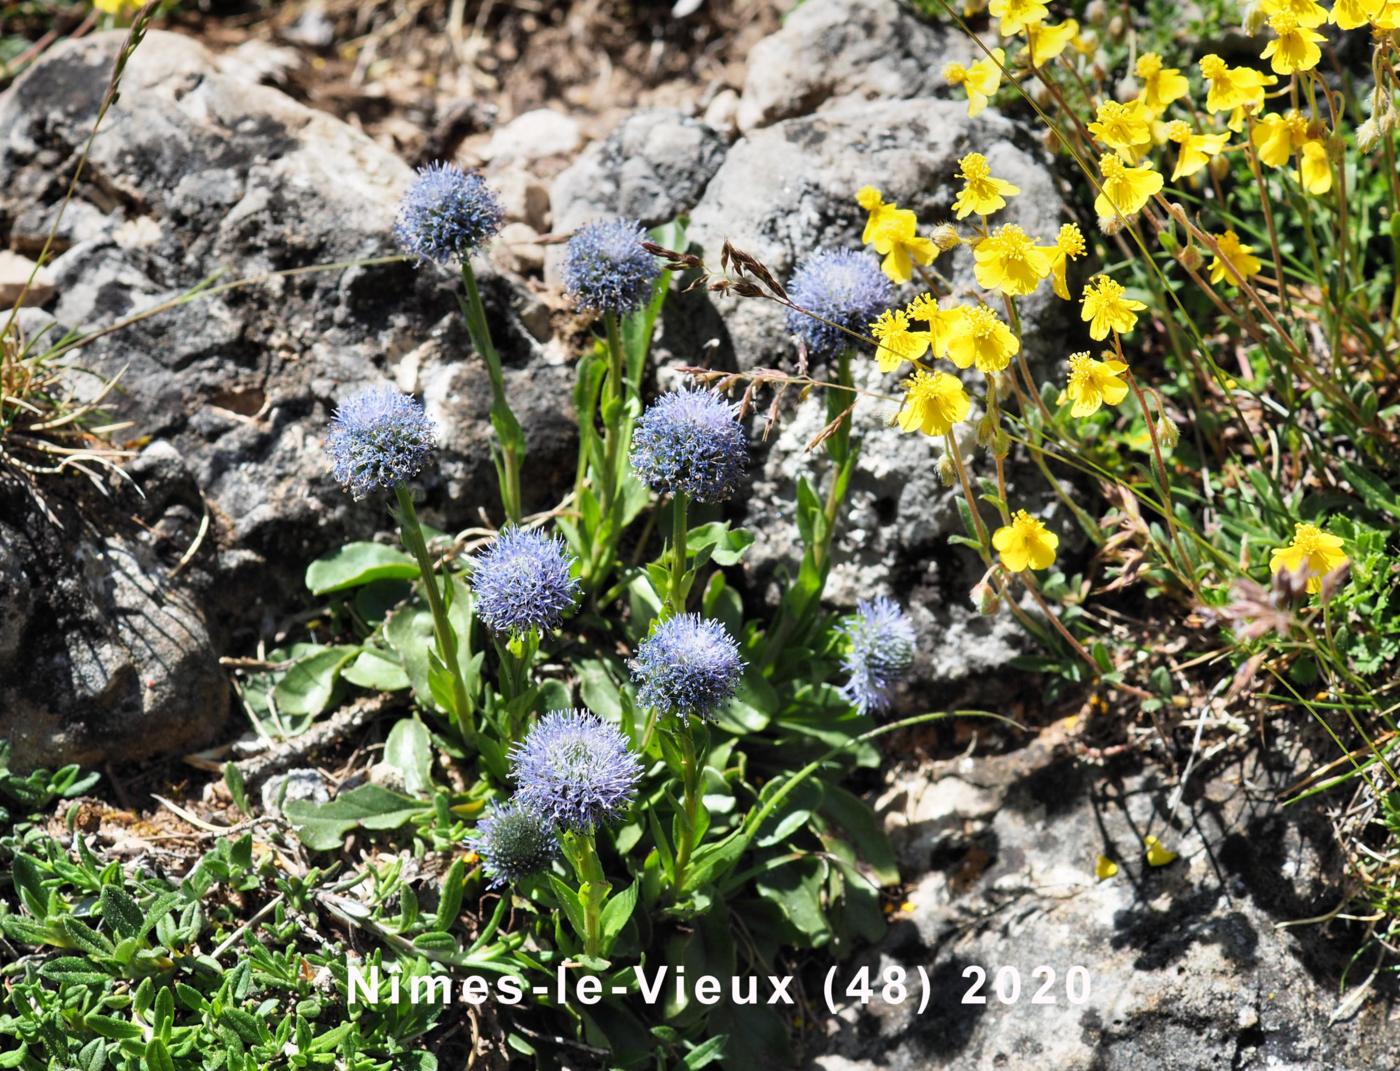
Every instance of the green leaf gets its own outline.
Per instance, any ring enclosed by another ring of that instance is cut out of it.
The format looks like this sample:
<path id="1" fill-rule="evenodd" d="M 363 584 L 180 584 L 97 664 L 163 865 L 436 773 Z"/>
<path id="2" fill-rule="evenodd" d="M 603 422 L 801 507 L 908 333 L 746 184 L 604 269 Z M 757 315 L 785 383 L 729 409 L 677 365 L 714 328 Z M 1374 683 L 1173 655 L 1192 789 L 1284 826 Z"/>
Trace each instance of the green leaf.
<path id="1" fill-rule="evenodd" d="M 91 961 L 79 956 L 64 956 L 49 960 L 39 968 L 38 973 L 42 978 L 62 984 L 103 984 L 113 982 L 112 976 L 104 971 L 95 969 Z"/>
<path id="2" fill-rule="evenodd" d="M 412 580 L 418 578 L 419 570 L 413 558 L 398 549 L 372 542 L 354 542 L 346 545 L 311 563 L 306 572 L 305 584 L 313 594 L 322 595 L 386 579 Z"/>
<path id="3" fill-rule="evenodd" d="M 426 809 L 422 802 L 373 784 L 364 784 L 322 805 L 305 800 L 291 801 L 285 805 L 284 813 L 293 824 L 305 845 L 313 850 L 328 851 L 339 847 L 346 833 L 357 826 L 374 830 L 396 829 Z"/>
<path id="4" fill-rule="evenodd" d="M 273 691 L 279 710 L 288 715 L 313 717 L 324 711 L 329 704 L 342 667 L 360 651 L 360 647 L 337 646 L 323 648 L 293 664 Z"/>
<path id="5" fill-rule="evenodd" d="M 158 1038 L 153 1038 L 147 1044 L 145 1051 L 145 1066 L 148 1071 L 175 1071 L 175 1067 L 165 1043 Z"/>
<path id="6" fill-rule="evenodd" d="M 413 940 L 414 946 L 427 951 L 441 953 L 454 953 L 460 951 L 460 942 L 453 934 L 436 931 L 428 931 L 418 934 Z"/>
<path id="7" fill-rule="evenodd" d="M 690 529 L 687 539 L 687 548 L 693 556 L 708 548 L 712 559 L 717 565 L 724 566 L 736 564 L 756 538 L 752 533 L 742 529 L 732 530 L 727 522 L 713 522 Z"/>
<path id="8" fill-rule="evenodd" d="M 465 863 L 461 857 L 455 859 L 445 876 L 433 927 L 437 931 L 447 931 L 456 920 L 460 912 L 464 891 Z"/>
<path id="9" fill-rule="evenodd" d="M 130 1040 L 141 1038 L 144 1032 L 140 1026 L 134 1023 L 95 1013 L 86 1016 L 83 1021 L 86 1028 L 103 1037 L 115 1040 Z"/>
<path id="10" fill-rule="evenodd" d="M 246 797 L 246 787 L 243 776 L 236 764 L 228 761 L 223 768 L 223 778 L 234 803 L 243 814 L 247 815 L 251 814 Z"/>
<path id="11" fill-rule="evenodd" d="M 15 916 L 0 918 L 0 928 L 8 939 L 22 944 L 34 946 L 47 945 L 63 948 L 71 948 L 72 944 L 66 934 L 57 933 L 49 926 L 43 925 Z"/>
<path id="12" fill-rule="evenodd" d="M 575 667 L 579 680 L 580 699 L 586 708 L 594 712 L 607 721 L 616 722 L 622 717 L 622 707 L 618 686 L 606 662 L 596 659 L 577 660 Z"/>
<path id="13" fill-rule="evenodd" d="M 47 897 L 43 888 L 42 875 L 38 862 L 31 857 L 22 853 L 15 853 L 12 865 L 12 875 L 22 903 L 29 912 L 40 918 L 44 917 L 47 911 Z"/>
<path id="14" fill-rule="evenodd" d="M 121 887 L 115 884 L 109 884 L 102 887 L 100 899 L 100 909 L 102 916 L 108 927 L 121 937 L 135 937 L 142 932 L 144 919 L 139 906 Z"/>
<path id="15" fill-rule="evenodd" d="M 610 951 L 613 944 L 629 920 L 635 908 L 639 892 L 639 880 L 635 880 L 628 888 L 610 899 L 606 904 L 601 914 L 601 925 L 604 953 Z"/>
<path id="16" fill-rule="evenodd" d="M 848 834 L 880 885 L 886 886 L 898 884 L 899 875 L 894 852 L 879 820 L 869 805 L 845 789 L 828 783 L 820 808 L 821 812 L 834 819 Z"/>
<path id="17" fill-rule="evenodd" d="M 404 787 L 410 795 L 421 796 L 426 794 L 431 786 L 432 746 L 430 732 L 416 717 L 403 718 L 393 726 L 387 738 L 384 750 L 384 761 L 394 767 L 402 774 Z"/>
<path id="18" fill-rule="evenodd" d="M 375 648 L 364 648 L 354 661 L 342 669 L 341 677 L 353 684 L 368 690 L 388 692 L 408 688 L 411 682 L 401 663 L 394 654 Z"/>
<path id="19" fill-rule="evenodd" d="M 115 945 L 104 935 L 70 914 L 62 919 L 62 926 L 75 947 L 93 957 L 113 957 L 116 953 Z"/>
<path id="20" fill-rule="evenodd" d="M 225 1006 L 219 1020 L 246 1043 L 250 1045 L 260 1044 L 270 1035 L 255 1016 L 236 1006 Z"/>
<path id="21" fill-rule="evenodd" d="M 582 940 L 586 934 L 586 923 L 583 906 L 578 894 L 556 875 L 551 873 L 548 877 L 552 889 L 572 927 Z"/>
<path id="22" fill-rule="evenodd" d="M 106 1046 L 101 1038 L 94 1038 L 80 1050 L 77 1060 L 79 1071 L 102 1071 L 106 1066 Z"/>
<path id="23" fill-rule="evenodd" d="M 801 935 L 812 944 L 817 944 L 828 935 L 829 929 L 822 905 L 821 888 L 826 868 L 817 859 L 804 859 L 764 873 L 755 879 L 755 886 L 760 895 L 775 905 Z"/>
<path id="24" fill-rule="evenodd" d="M 684 1066 L 690 1071 L 696 1071 L 723 1058 L 728 1037 L 727 1033 L 711 1037 L 687 1053 L 684 1059 Z"/>
<path id="25" fill-rule="evenodd" d="M 414 695 L 426 708 L 435 709 L 429 679 L 431 665 L 429 655 L 434 643 L 433 621 L 430 613 L 426 609 L 407 607 L 390 615 L 385 626 L 385 636 L 400 658 L 402 666 L 411 683 Z"/>

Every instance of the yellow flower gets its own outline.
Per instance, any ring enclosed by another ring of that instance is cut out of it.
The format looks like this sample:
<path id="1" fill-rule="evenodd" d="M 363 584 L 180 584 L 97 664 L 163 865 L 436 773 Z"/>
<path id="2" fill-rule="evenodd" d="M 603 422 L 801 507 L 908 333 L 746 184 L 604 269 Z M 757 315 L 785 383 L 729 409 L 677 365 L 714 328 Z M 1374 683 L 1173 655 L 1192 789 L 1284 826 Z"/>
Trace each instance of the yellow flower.
<path id="1" fill-rule="evenodd" d="M 947 348 L 947 357 L 959 368 L 975 367 L 985 375 L 1003 371 L 1020 348 L 1020 341 L 990 307 L 980 304 L 965 309 L 950 332 Z"/>
<path id="2" fill-rule="evenodd" d="M 930 340 L 929 333 L 911 330 L 909 316 L 903 310 L 886 310 L 868 327 L 878 343 L 876 358 L 881 373 L 890 373 L 906 361 L 912 363 L 928 351 Z"/>
<path id="3" fill-rule="evenodd" d="M 885 228 L 891 226 L 898 214 L 904 212 L 913 218 L 913 212 L 906 210 L 900 210 L 894 202 L 885 202 L 881 192 L 873 186 L 868 185 L 861 188 L 856 195 L 857 202 L 868 214 L 861 241 L 865 244 L 870 244 L 874 241 L 875 235 Z"/>
<path id="4" fill-rule="evenodd" d="M 1012 573 L 1020 573 L 1028 567 L 1038 570 L 1047 568 L 1053 564 L 1059 540 L 1057 536 L 1049 531 L 1041 521 L 1020 510 L 1014 514 L 1009 525 L 998 528 L 992 536 L 993 545 L 999 553 L 1002 564 Z"/>
<path id="5" fill-rule="evenodd" d="M 1218 283 L 1227 279 L 1232 283 L 1236 282 L 1236 275 L 1229 271 L 1232 267 L 1239 277 L 1247 280 L 1261 271 L 1261 261 L 1253 255 L 1253 247 L 1242 243 L 1232 229 L 1214 237 L 1219 251 L 1214 258 L 1209 268 L 1209 278 L 1212 283 Z"/>
<path id="6" fill-rule="evenodd" d="M 967 309 L 963 306 L 955 305 L 945 309 L 940 307 L 937 301 L 929 293 L 924 293 L 914 299 L 906 309 L 909 319 L 927 323 L 930 349 L 936 357 L 947 357 L 950 340 L 954 329 L 961 320 Z"/>
<path id="7" fill-rule="evenodd" d="M 1178 854 L 1164 847 L 1156 836 L 1148 835 L 1144 839 L 1146 862 L 1153 867 L 1161 867 L 1169 864 L 1178 858 Z"/>
<path id="8" fill-rule="evenodd" d="M 989 13 L 1000 20 L 999 28 L 1001 35 L 1010 37 L 1018 34 L 1027 24 L 1040 22 L 1048 17 L 1049 12 L 1042 0 L 990 0 Z"/>
<path id="9" fill-rule="evenodd" d="M 1307 121 L 1295 111 L 1285 115 L 1273 113 L 1263 115 L 1254 125 L 1251 136 L 1251 141 L 1262 163 L 1275 168 L 1286 166 L 1294 152 L 1307 141 Z"/>
<path id="10" fill-rule="evenodd" d="M 1371 24 L 1374 29 L 1384 31 L 1392 31 L 1400 28 L 1400 3 L 1395 0 L 1378 0 L 1370 17 Z"/>
<path id="11" fill-rule="evenodd" d="M 1138 101 L 1133 101 L 1126 104 L 1107 99 L 1098 106 L 1096 120 L 1088 124 L 1089 131 L 1102 142 L 1118 152 L 1130 163 L 1136 164 L 1152 145 L 1152 135 L 1150 121 L 1152 117 L 1145 105 Z"/>
<path id="12" fill-rule="evenodd" d="M 937 256 L 938 250 L 932 241 L 917 235 L 917 219 L 913 210 L 899 209 L 894 202 L 884 202 L 880 191 L 868 185 L 858 190 L 857 201 L 869 214 L 861 239 L 884 257 L 881 268 L 891 280 L 900 284 L 907 282 L 912 276 L 914 262 L 927 266 Z"/>
<path id="13" fill-rule="evenodd" d="M 1163 178 L 1148 161 L 1137 167 L 1129 167 L 1118 155 L 1108 155 L 1099 160 L 1103 179 L 1101 190 L 1095 201 L 1095 210 L 1101 218 L 1129 217 L 1140 211 L 1163 187 Z"/>
<path id="14" fill-rule="evenodd" d="M 1090 324 L 1090 337 L 1098 342 L 1106 339 L 1110 331 L 1125 335 L 1133 329 L 1137 321 L 1136 313 L 1146 309 L 1146 305 L 1141 302 L 1123 297 L 1126 289 L 1106 275 L 1099 275 L 1085 287 L 1083 295 L 1082 319 Z"/>
<path id="15" fill-rule="evenodd" d="M 1025 296 L 1034 292 L 1041 282 L 1051 271 L 1051 260 L 1018 225 L 1004 224 L 994 233 L 978 242 L 974 249 L 975 275 L 979 285 L 986 289 L 998 291 L 1010 296 Z"/>
<path id="16" fill-rule="evenodd" d="M 1173 181 L 1195 174 L 1207 165 L 1211 158 L 1223 151 L 1230 137 L 1228 132 L 1195 134 L 1185 121 L 1178 120 L 1170 124 L 1167 137 L 1180 145 L 1177 162 L 1171 177 Z"/>
<path id="17" fill-rule="evenodd" d="M 1210 86 L 1205 107 L 1212 113 L 1230 111 L 1229 129 L 1236 131 L 1242 128 L 1246 111 L 1254 112 L 1262 108 L 1265 98 L 1265 87 L 1276 84 L 1277 78 L 1247 67 L 1230 67 L 1218 55 L 1211 53 L 1200 59 L 1200 70 Z"/>
<path id="18" fill-rule="evenodd" d="M 1028 44 L 1027 49 L 1032 66 L 1040 66 L 1058 57 L 1078 34 L 1080 25 L 1073 17 L 1056 24 L 1048 24 L 1041 22 L 1028 24 L 1025 29 Z"/>
<path id="19" fill-rule="evenodd" d="M 942 74 L 949 84 L 962 86 L 967 93 L 969 102 L 968 115 L 973 118 L 986 108 L 990 97 L 994 95 L 999 87 L 1005 56 L 1004 49 L 996 48 L 991 51 L 991 56 L 965 66 L 955 63 L 947 65 Z"/>
<path id="20" fill-rule="evenodd" d="M 1310 193 L 1316 195 L 1325 195 L 1332 187 L 1333 178 L 1325 143 L 1319 139 L 1309 139 L 1302 145 L 1299 163 L 1299 177 L 1304 188 Z"/>
<path id="21" fill-rule="evenodd" d="M 971 401 L 957 377 L 945 372 L 930 372 L 919 370 L 903 382 L 907 394 L 897 418 L 900 428 L 906 432 L 919 430 L 930 436 L 945 435 L 958 423 L 967 418 L 971 408 Z"/>
<path id="22" fill-rule="evenodd" d="M 1276 15 L 1269 20 L 1270 27 L 1278 36 L 1267 43 L 1261 55 L 1262 59 L 1270 59 L 1273 70 L 1279 74 L 1290 75 L 1311 69 L 1317 65 L 1321 58 L 1321 50 L 1316 42 L 1325 40 L 1324 35 L 1300 23 L 1291 15 Z"/>
<path id="23" fill-rule="evenodd" d="M 1165 67 L 1160 54 L 1149 52 L 1140 55 L 1135 67 L 1135 73 L 1142 82 L 1143 88 L 1139 98 L 1148 110 L 1155 115 L 1162 115 L 1172 103 L 1189 93 L 1189 82 L 1179 69 Z"/>
<path id="24" fill-rule="evenodd" d="M 1051 264 L 1051 274 L 1054 291 L 1062 300 L 1071 300 L 1067 282 L 1068 259 L 1078 258 L 1086 253 L 1086 245 L 1083 235 L 1076 223 L 1068 223 L 1061 226 L 1055 245 L 1042 248 L 1049 257 Z"/>
<path id="25" fill-rule="evenodd" d="M 109 15 L 117 16 L 138 11 L 142 6 L 142 0 L 93 0 L 93 5 L 97 10 Z"/>
<path id="26" fill-rule="evenodd" d="M 1336 0 L 1328 19 L 1344 30 L 1348 30 L 1358 28 L 1366 24 L 1382 5 L 1377 0 Z"/>
<path id="27" fill-rule="evenodd" d="M 1120 378 L 1127 369 L 1127 364 L 1117 360 L 1102 361 L 1091 358 L 1088 353 L 1082 352 L 1070 355 L 1068 381 L 1066 394 L 1073 404 L 1071 412 L 1074 417 L 1086 417 L 1096 412 L 1105 404 L 1112 406 L 1121 403 L 1128 393 L 1128 385 Z"/>
<path id="28" fill-rule="evenodd" d="M 1098 881 L 1103 881 L 1113 877 L 1119 873 L 1119 867 L 1120 866 L 1101 853 L 1097 858 L 1095 865 L 1095 876 Z"/>
<path id="29" fill-rule="evenodd" d="M 1272 17 L 1282 16 L 1292 18 L 1300 26 L 1310 28 L 1322 25 L 1328 18 L 1328 12 L 1313 0 L 1261 0 L 1260 7 L 1268 15 Z"/>
<path id="30" fill-rule="evenodd" d="M 1313 525 L 1299 522 L 1295 526 L 1295 533 L 1289 545 L 1273 550 L 1270 561 L 1270 571 L 1275 574 L 1285 571 L 1293 573 L 1303 569 L 1307 578 L 1307 591 L 1314 594 L 1320 591 L 1323 577 L 1348 563 L 1348 557 L 1342 549 L 1344 540 Z"/>
<path id="31" fill-rule="evenodd" d="M 961 220 L 973 212 L 984 217 L 1006 207 L 1005 197 L 1020 194 L 1019 188 L 1012 183 L 991 176 L 989 163 L 982 154 L 974 152 L 966 155 L 957 162 L 964 184 L 953 204 L 956 219 Z"/>

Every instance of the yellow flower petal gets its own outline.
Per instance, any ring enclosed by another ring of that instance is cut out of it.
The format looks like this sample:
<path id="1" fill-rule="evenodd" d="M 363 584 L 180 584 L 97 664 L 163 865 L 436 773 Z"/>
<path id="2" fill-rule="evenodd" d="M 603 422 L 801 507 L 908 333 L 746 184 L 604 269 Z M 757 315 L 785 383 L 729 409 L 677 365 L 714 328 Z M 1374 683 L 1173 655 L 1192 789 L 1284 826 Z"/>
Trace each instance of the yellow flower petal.
<path id="1" fill-rule="evenodd" d="M 1150 834 L 1144 838 L 1146 860 L 1149 866 L 1156 867 L 1165 866 L 1176 860 L 1179 856 L 1174 852 L 1164 847 L 1156 836 Z"/>

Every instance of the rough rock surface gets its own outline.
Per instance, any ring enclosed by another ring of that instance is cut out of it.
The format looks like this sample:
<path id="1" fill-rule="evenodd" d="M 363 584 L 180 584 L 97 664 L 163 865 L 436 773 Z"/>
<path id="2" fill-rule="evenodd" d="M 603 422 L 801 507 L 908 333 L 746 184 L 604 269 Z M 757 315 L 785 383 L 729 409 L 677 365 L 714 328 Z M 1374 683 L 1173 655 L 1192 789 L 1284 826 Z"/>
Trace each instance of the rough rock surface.
<path id="1" fill-rule="evenodd" d="M 448 519 L 465 522 L 496 497 L 487 444 L 485 371 L 472 353 L 456 309 L 451 272 L 401 261 L 310 272 L 201 298 L 84 348 L 84 364 L 106 374 L 126 367 L 118 414 L 135 420 L 140 432 L 174 441 L 221 520 L 229 569 L 242 562 L 291 576 L 347 532 L 369 533 L 382 516 L 379 503 L 353 506 L 329 478 L 320 443 L 336 402 L 363 385 L 387 379 L 410 391 L 429 389 L 447 456 L 432 497 Z M 294 268 L 395 255 L 389 229 L 411 169 L 347 126 L 271 90 L 216 72 L 206 51 L 185 37 L 151 35 L 128 67 L 123 95 L 97 140 L 78 201 L 68 209 L 60 237 L 68 248 L 53 264 L 59 294 L 52 313 L 63 327 L 94 328 L 178 295 L 217 267 L 231 280 Z M 12 246 L 36 245 L 52 219 L 57 181 L 88 128 L 120 36 L 102 35 L 54 49 L 0 101 L 0 204 Z M 526 367 L 540 350 L 538 317 L 527 295 L 484 265 L 478 266 L 519 414 L 545 472 L 569 441 L 563 370 Z"/>
<path id="2" fill-rule="evenodd" d="M 944 64 L 954 61 L 967 62 L 979 55 L 975 46 L 948 21 L 936 24 L 917 18 L 909 8 L 893 0 L 807 0 L 790 14 L 779 31 L 760 42 L 750 53 L 743 92 L 737 111 L 737 125 L 743 133 L 788 117 L 804 115 L 847 99 L 894 99 L 948 95 L 950 90 L 941 74 Z"/>
<path id="3" fill-rule="evenodd" d="M 192 483 L 179 477 L 178 461 L 167 444 L 156 444 L 131 467 L 149 488 L 144 500 L 129 491 L 110 501 L 85 488 L 77 501 L 46 495 L 48 517 L 20 480 L 0 474 L 0 603 L 5 609 L 0 627 L 0 738 L 11 741 L 16 768 L 138 760 L 157 750 L 192 748 L 209 742 L 222 728 L 229 706 L 229 691 L 206 614 L 201 562 L 195 561 L 191 576 L 176 575 L 199 526 L 199 493 Z"/>
<path id="4" fill-rule="evenodd" d="M 211 515 L 208 613 L 221 631 L 263 631 L 298 601 L 305 563 L 349 538 L 365 538 L 387 524 L 382 502 L 355 504 L 331 481 L 320 444 L 336 403 L 360 387 L 384 380 L 425 395 L 444 444 L 443 461 L 426 476 L 430 521 L 461 528 L 497 498 L 489 444 L 487 378 L 459 320 L 451 272 L 397 261 L 304 272 L 211 293 L 102 338 L 81 350 L 81 365 L 104 377 L 124 371 L 114 415 L 133 421 L 135 435 L 168 440 L 200 491 Z M 101 328 L 183 294 L 218 269 L 223 282 L 282 271 L 396 255 L 389 227 L 412 170 L 349 126 L 221 69 L 202 46 L 182 36 L 153 32 L 135 54 L 57 235 L 60 254 L 50 265 L 57 294 L 49 310 L 60 330 Z M 42 244 L 96 112 L 124 33 L 110 33 L 57 45 L 0 97 L 0 243 L 31 256 Z M 562 473 L 571 465 L 570 372 L 539 361 L 548 313 L 521 287 L 483 263 L 478 270 L 515 404 L 540 473 Z M 153 700 L 142 707 L 154 720 L 132 739 L 174 748 L 183 742 L 166 728 L 185 715 L 179 703 L 159 709 Z M 557 488 L 539 479 L 530 482 L 539 503 L 555 501 Z M 29 578 L 42 590 L 50 581 L 42 574 Z M 145 568 L 124 557 L 121 568 Z"/>
<path id="5" fill-rule="evenodd" d="M 1180 805 L 1173 810 L 1174 779 L 1154 764 L 1146 767 L 1126 755 L 1105 765 L 1080 758 L 1071 731 L 1061 722 L 1017 752 L 941 761 L 898 777 L 882 803 L 905 873 L 915 876 L 907 907 L 881 946 L 843 968 L 843 979 L 869 965 L 876 992 L 868 1005 L 841 999 L 828 1052 L 811 1065 L 829 1071 L 899 1071 L 1052 1068 L 1076 1071 L 1214 1068 L 1359 1071 L 1397 1066 L 1400 1041 L 1383 1000 L 1372 1000 L 1328 1023 L 1339 1006 L 1336 983 L 1362 936 L 1342 922 L 1281 928 L 1279 924 L 1325 915 L 1342 899 L 1331 824 L 1315 805 L 1282 810 L 1277 797 L 1310 760 L 1283 744 L 1270 753 L 1225 754 L 1196 766 Z M 912 997 L 902 1002 L 881 997 L 884 971 L 906 970 Z M 1163 867 L 1146 866 L 1142 839 L 1152 834 L 1180 857 Z M 986 970 L 985 1004 L 963 1004 L 972 966 Z M 1075 964 L 1087 971 L 1088 997 L 1071 1003 L 1065 981 Z M 1094 861 L 1101 851 L 1121 866 L 1116 877 L 1095 881 Z M 929 1005 L 919 1014 L 921 966 L 928 976 Z M 1013 999 L 1012 968 L 1019 974 L 1020 994 Z"/>

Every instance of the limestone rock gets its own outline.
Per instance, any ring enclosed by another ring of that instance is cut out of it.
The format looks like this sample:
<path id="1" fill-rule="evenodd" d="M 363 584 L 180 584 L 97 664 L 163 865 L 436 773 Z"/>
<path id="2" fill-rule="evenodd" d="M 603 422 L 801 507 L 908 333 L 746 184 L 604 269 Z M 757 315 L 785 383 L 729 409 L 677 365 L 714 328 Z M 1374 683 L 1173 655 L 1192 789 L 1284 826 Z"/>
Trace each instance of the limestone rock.
<path id="1" fill-rule="evenodd" d="M 785 19 L 782 29 L 760 42 L 750 53 L 742 98 L 737 113 L 738 128 L 746 133 L 786 118 L 805 115 L 848 100 L 895 99 L 952 95 L 941 73 L 946 62 L 968 63 L 982 54 L 952 23 L 917 17 L 907 5 L 891 0 L 806 0 Z"/>

